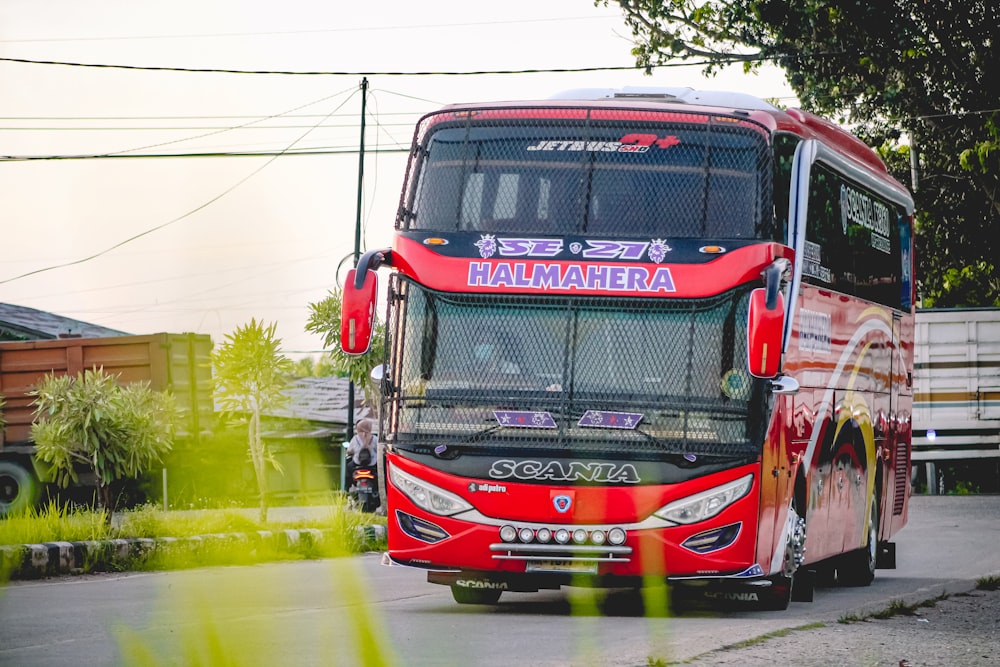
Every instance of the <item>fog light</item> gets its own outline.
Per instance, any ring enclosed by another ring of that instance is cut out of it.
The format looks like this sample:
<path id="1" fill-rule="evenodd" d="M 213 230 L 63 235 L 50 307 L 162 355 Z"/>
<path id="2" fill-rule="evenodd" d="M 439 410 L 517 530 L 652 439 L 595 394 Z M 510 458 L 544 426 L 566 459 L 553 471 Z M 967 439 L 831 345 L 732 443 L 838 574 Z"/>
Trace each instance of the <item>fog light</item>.
<path id="1" fill-rule="evenodd" d="M 608 533 L 608 542 L 613 545 L 619 546 L 625 543 L 627 536 L 626 531 L 619 527 L 614 527 Z"/>
<path id="2" fill-rule="evenodd" d="M 726 547 L 732 544 L 737 538 L 741 530 L 741 522 L 723 527 L 714 529 L 700 533 L 690 537 L 682 542 L 682 546 L 692 551 L 699 553 L 706 553 L 718 550 Z"/>
<path id="3" fill-rule="evenodd" d="M 435 543 L 444 540 L 450 535 L 437 525 L 403 512 L 397 510 L 396 514 L 398 524 L 404 533 L 418 540 L 429 543 Z"/>
<path id="4" fill-rule="evenodd" d="M 554 535 L 555 541 L 560 544 L 567 544 L 570 540 L 571 536 L 569 531 L 565 528 L 557 529 Z"/>
<path id="5" fill-rule="evenodd" d="M 552 531 L 549 529 L 544 527 L 539 529 L 536 533 L 536 538 L 538 542 L 543 543 L 547 543 L 551 541 L 552 537 Z"/>
<path id="6" fill-rule="evenodd" d="M 531 542 L 534 538 L 534 532 L 531 528 L 525 527 L 518 530 L 518 536 L 519 540 L 523 543 L 527 543 Z"/>
<path id="7" fill-rule="evenodd" d="M 582 529 L 578 529 L 573 532 L 573 541 L 577 544 L 582 544 L 586 543 L 587 539 L 587 534 L 586 530 Z"/>
<path id="8" fill-rule="evenodd" d="M 517 537 L 517 530 L 513 526 L 509 525 L 503 525 L 500 530 L 500 539 L 504 542 L 510 543 L 515 541 Z"/>
<path id="9" fill-rule="evenodd" d="M 597 545 L 601 545 L 605 542 L 606 536 L 605 532 L 602 530 L 596 530 L 591 533 L 591 540 L 593 544 Z"/>

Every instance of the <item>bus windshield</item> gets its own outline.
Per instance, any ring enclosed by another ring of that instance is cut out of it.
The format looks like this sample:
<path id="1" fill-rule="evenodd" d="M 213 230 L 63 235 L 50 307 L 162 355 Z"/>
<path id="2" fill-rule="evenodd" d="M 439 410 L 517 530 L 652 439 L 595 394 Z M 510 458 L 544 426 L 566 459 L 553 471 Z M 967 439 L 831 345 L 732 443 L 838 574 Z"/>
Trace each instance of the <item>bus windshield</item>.
<path id="1" fill-rule="evenodd" d="M 656 301 L 614 298 L 518 298 L 514 302 L 484 295 L 458 295 L 432 292 L 406 280 L 400 285 L 406 301 L 395 327 L 401 344 L 394 356 L 397 367 L 394 415 L 396 444 L 428 442 L 487 447 L 571 448 L 575 451 L 613 451 L 644 455 L 660 453 L 742 455 L 754 452 L 761 442 L 759 388 L 746 372 L 747 290 L 742 289 L 709 299 Z M 511 417 L 536 423 L 503 424 Z"/>
<path id="2" fill-rule="evenodd" d="M 417 176 L 403 224 L 410 230 L 467 231 L 548 234 L 599 234 L 627 237 L 714 238 L 750 239 L 771 237 L 773 212 L 770 208 L 772 169 L 766 134 L 756 126 L 729 118 L 686 114 L 690 122 L 629 121 L 625 113 L 620 121 L 513 119 L 442 121 L 430 127 L 410 171 Z"/>

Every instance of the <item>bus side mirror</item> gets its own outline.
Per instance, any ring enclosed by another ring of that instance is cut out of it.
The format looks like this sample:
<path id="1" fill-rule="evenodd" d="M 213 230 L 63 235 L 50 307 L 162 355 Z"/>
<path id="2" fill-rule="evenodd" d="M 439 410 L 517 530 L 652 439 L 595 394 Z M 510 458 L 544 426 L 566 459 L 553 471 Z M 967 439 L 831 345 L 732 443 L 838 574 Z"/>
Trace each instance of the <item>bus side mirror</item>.
<path id="1" fill-rule="evenodd" d="M 779 371 L 784 324 L 784 298 L 781 292 L 772 295 L 772 307 L 768 308 L 767 290 L 763 288 L 753 289 L 750 295 L 747 336 L 748 369 L 752 376 L 763 378 L 775 378 Z"/>
<path id="2" fill-rule="evenodd" d="M 356 284 L 356 269 L 350 269 L 347 275 L 343 291 L 341 315 L 341 348 L 346 354 L 357 355 L 365 354 L 369 350 L 375 325 L 375 318 L 377 283 L 377 275 L 375 270 L 367 269 L 360 285 Z"/>

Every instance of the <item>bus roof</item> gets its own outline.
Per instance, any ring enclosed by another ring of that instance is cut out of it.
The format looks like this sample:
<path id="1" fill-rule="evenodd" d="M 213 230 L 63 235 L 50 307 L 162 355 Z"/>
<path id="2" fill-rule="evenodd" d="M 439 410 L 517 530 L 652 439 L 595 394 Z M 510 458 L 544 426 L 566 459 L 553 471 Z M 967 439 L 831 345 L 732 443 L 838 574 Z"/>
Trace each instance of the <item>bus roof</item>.
<path id="1" fill-rule="evenodd" d="M 807 111 L 795 108 L 782 109 L 758 97 L 741 92 L 695 90 L 689 87 L 653 87 L 628 86 L 620 88 L 580 88 L 559 92 L 546 100 L 470 103 L 449 105 L 441 111 L 451 111 L 488 108 L 536 108 L 540 106 L 577 107 L 606 106 L 627 109 L 658 109 L 677 111 L 679 107 L 686 107 L 692 111 L 708 111 L 715 109 L 724 113 L 740 115 L 753 119 L 773 131 L 791 132 L 805 139 L 812 138 L 818 139 L 883 178 L 896 182 L 889 174 L 885 164 L 873 149 L 855 136 L 834 123 Z"/>
<path id="2" fill-rule="evenodd" d="M 634 100 L 638 101 L 688 104 L 700 106 L 723 107 L 736 109 L 778 111 L 777 107 L 760 98 L 745 93 L 721 91 L 702 91 L 687 87 L 624 87 L 616 89 L 583 88 L 564 91 L 556 94 L 550 99 L 563 100 Z"/>

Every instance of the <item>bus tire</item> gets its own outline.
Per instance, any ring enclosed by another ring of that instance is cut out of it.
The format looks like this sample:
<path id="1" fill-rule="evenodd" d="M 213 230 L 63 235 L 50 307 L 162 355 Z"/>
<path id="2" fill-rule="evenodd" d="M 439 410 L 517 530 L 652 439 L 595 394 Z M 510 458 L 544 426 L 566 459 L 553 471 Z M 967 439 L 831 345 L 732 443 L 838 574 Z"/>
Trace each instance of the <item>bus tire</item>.
<path id="1" fill-rule="evenodd" d="M 793 577 L 805 561 L 807 526 L 805 516 L 798 509 L 799 502 L 794 498 L 788 509 L 787 526 L 788 531 L 785 548 L 783 570 L 782 574 L 788 577 Z"/>
<path id="2" fill-rule="evenodd" d="M 499 600 L 502 591 L 495 589 L 489 589 L 469 588 L 455 585 L 451 585 L 451 592 L 456 603 L 463 604 L 496 605 Z"/>
<path id="3" fill-rule="evenodd" d="M 34 507 L 39 497 L 40 485 L 33 472 L 18 461 L 10 460 L 0 460 L 0 516 L 3 516 L 28 509 Z"/>
<path id="4" fill-rule="evenodd" d="M 770 577 L 771 586 L 760 587 L 758 608 L 765 611 L 782 611 L 787 609 L 792 598 L 793 578 L 781 575 Z"/>
<path id="5" fill-rule="evenodd" d="M 869 586 L 874 581 L 878 552 L 878 542 L 879 526 L 878 511 L 879 507 L 877 490 L 872 495 L 867 528 L 867 546 L 851 552 L 845 555 L 838 569 L 838 581 L 841 585 L 857 587 Z"/>
<path id="6" fill-rule="evenodd" d="M 816 586 L 825 588 L 834 587 L 837 582 L 837 566 L 836 559 L 828 559 L 815 565 L 814 568 L 816 575 Z"/>
<path id="7" fill-rule="evenodd" d="M 800 602 L 813 602 L 816 583 L 816 574 L 814 570 L 802 567 L 798 570 L 793 578 L 791 596 L 791 601 Z"/>

